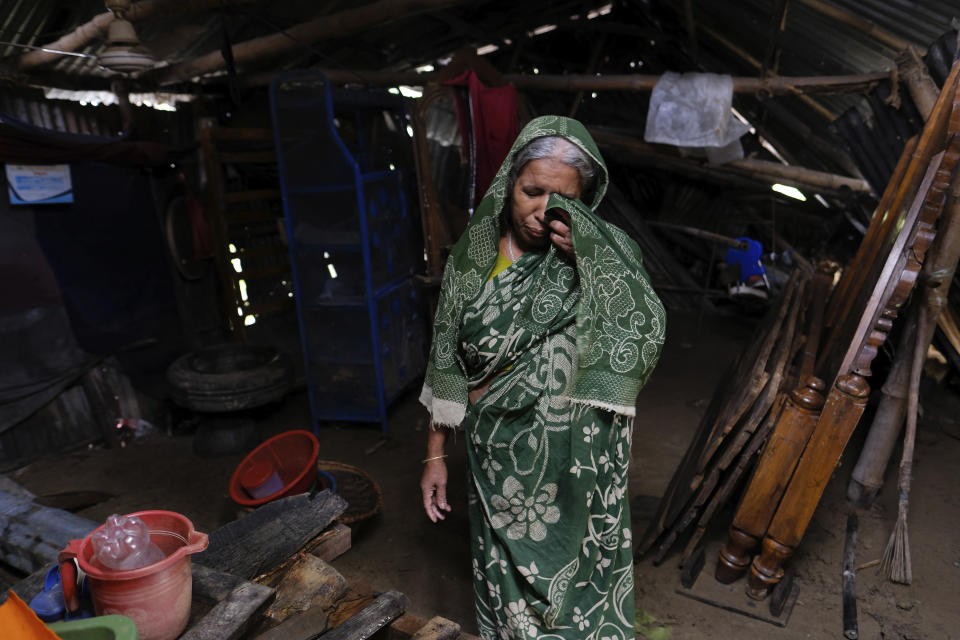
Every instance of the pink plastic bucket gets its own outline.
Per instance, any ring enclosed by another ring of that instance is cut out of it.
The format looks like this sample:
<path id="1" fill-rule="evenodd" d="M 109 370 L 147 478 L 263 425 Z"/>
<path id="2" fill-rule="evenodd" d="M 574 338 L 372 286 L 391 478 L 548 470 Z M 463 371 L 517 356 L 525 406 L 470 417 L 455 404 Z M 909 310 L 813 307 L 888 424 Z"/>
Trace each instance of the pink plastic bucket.
<path id="1" fill-rule="evenodd" d="M 92 533 L 82 540 L 72 540 L 59 556 L 64 593 L 68 610 L 76 610 L 78 603 L 74 559 L 88 578 L 96 615 L 122 614 L 134 619 L 141 640 L 172 640 L 181 634 L 188 622 L 192 597 L 192 579 L 190 555 L 206 549 L 208 542 L 207 534 L 195 531 L 190 520 L 176 512 L 152 510 L 126 514 L 139 517 L 150 531 L 150 538 L 165 554 L 165 560 L 136 569 L 124 571 L 108 569 L 94 561 L 94 550 L 91 540 Z"/>

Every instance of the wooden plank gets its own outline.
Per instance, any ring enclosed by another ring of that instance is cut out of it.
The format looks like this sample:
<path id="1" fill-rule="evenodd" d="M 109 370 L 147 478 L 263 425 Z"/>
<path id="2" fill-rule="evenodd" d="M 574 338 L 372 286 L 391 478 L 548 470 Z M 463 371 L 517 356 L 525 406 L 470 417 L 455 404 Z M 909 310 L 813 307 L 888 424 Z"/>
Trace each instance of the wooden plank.
<path id="1" fill-rule="evenodd" d="M 685 513 L 659 548 L 655 563 L 661 562 L 677 538 L 699 517 L 699 526 L 690 539 L 681 557 L 681 565 L 685 564 L 697 545 L 707 522 L 712 516 L 718 505 L 714 503 L 708 514 L 705 507 L 720 484 L 721 478 L 746 445 L 758 427 L 768 414 L 780 390 L 787 363 L 796 346 L 795 337 L 798 317 L 805 302 L 806 280 L 801 278 L 794 288 L 788 302 L 787 321 L 781 333 L 776 336 L 775 347 L 768 363 L 770 372 L 765 372 L 763 391 L 751 397 L 750 411 L 743 420 L 737 419 L 737 423 L 728 432 L 734 436 L 726 438 L 722 448 L 718 448 L 719 458 L 712 455 L 705 481 L 694 496 Z"/>
<path id="2" fill-rule="evenodd" d="M 329 612 L 318 606 L 286 619 L 283 623 L 267 631 L 256 636 L 254 640 L 312 640 L 324 635 L 329 627 Z"/>
<path id="3" fill-rule="evenodd" d="M 408 605 L 408 601 L 402 593 L 395 591 L 389 591 L 382 594 L 360 612 L 342 624 L 324 634 L 324 640 L 365 640 L 404 613 Z M 287 640 L 295 640 L 291 638 Z"/>
<path id="4" fill-rule="evenodd" d="M 208 600 L 217 603 L 210 611 L 181 635 L 179 640 L 235 640 L 242 637 L 262 612 L 274 598 L 275 593 L 274 589 L 252 582 L 194 563 L 192 567 L 194 597 Z"/>
<path id="5" fill-rule="evenodd" d="M 452 640 L 480 640 L 478 637 L 468 633 L 462 632 L 460 625 L 439 616 L 436 616 L 429 621 L 409 613 L 405 613 L 399 617 L 389 626 L 385 640 L 409 640 L 415 636 L 418 632 L 428 627 L 433 621 L 448 623 L 456 626 L 457 634 L 449 636 Z M 419 637 L 418 640 L 426 640 Z"/>
<path id="6" fill-rule="evenodd" d="M 933 113 L 924 128 L 901 178 L 887 188 L 893 190 L 887 211 L 878 209 L 874 220 L 881 226 L 872 245 L 862 243 L 855 261 L 858 268 L 851 275 L 851 285 L 828 306 L 827 324 L 830 328 L 817 368 L 818 373 L 829 386 L 837 375 L 844 373 L 846 369 L 840 366 L 847 353 L 847 347 L 854 341 L 852 337 L 858 330 L 863 310 L 868 307 L 874 286 L 882 277 L 886 258 L 897 253 L 892 251 L 902 228 L 911 228 L 906 219 L 913 208 L 909 205 L 923 190 L 920 186 L 931 163 L 931 158 L 945 147 L 955 128 L 956 108 L 954 104 L 957 84 L 960 79 L 960 64 L 954 64 L 942 90 Z"/>
<path id="7" fill-rule="evenodd" d="M 801 276 L 800 271 L 795 271 L 785 289 L 778 307 L 772 307 L 756 332 L 757 339 L 753 340 L 729 373 L 725 375 L 715 392 L 695 434 L 662 499 L 657 513 L 637 548 L 637 555 L 643 554 L 651 548 L 661 534 L 670 530 L 687 510 L 689 501 L 699 489 L 713 455 L 736 423 L 762 390 L 767 378 L 767 363 L 788 312 L 797 293 Z M 675 535 L 667 541 L 671 544 L 675 539 Z"/>
<path id="8" fill-rule="evenodd" d="M 456 640 L 460 634 L 460 625 L 441 617 L 437 616 L 433 618 L 412 637 L 412 640 Z"/>
<path id="9" fill-rule="evenodd" d="M 350 549 L 352 544 L 351 531 L 350 527 L 341 523 L 336 523 L 321 534 L 306 546 L 305 550 L 327 562 L 330 562 Z"/>
<path id="10" fill-rule="evenodd" d="M 398 617 L 403 613 L 408 605 L 406 597 L 397 591 L 389 591 L 382 594 L 362 610 L 335 628 L 328 630 L 329 618 L 329 611 L 313 608 L 301 614 L 291 617 L 276 627 L 256 636 L 255 640 L 312 640 L 321 637 L 325 640 L 365 640 Z"/>
<path id="11" fill-rule="evenodd" d="M 289 570 L 302 554 L 310 554 L 326 562 L 330 562 L 351 548 L 351 531 L 348 526 L 338 522 L 330 526 L 310 542 L 295 556 L 289 558 L 269 571 L 257 577 L 257 582 L 271 586 L 277 585 L 283 576 Z"/>
<path id="12" fill-rule="evenodd" d="M 329 620 L 330 613 L 336 603 L 348 590 L 347 582 L 342 575 L 326 562 L 310 554 L 301 551 L 293 564 L 285 573 L 276 588 L 278 596 L 265 613 L 265 617 L 278 623 L 308 610 L 317 609 L 323 611 Z"/>
<path id="13" fill-rule="evenodd" d="M 339 496 L 328 491 L 323 491 L 312 497 L 304 494 L 272 501 L 240 519 L 230 523 L 211 533 L 207 550 L 195 556 L 197 562 L 216 569 L 250 579 L 279 564 L 313 538 L 346 509 L 348 503 Z"/>

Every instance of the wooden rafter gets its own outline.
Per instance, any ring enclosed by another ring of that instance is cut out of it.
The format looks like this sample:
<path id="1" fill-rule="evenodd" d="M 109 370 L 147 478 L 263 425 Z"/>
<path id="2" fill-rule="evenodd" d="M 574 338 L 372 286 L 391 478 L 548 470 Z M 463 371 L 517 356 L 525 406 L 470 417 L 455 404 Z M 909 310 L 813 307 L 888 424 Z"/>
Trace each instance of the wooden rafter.
<path id="1" fill-rule="evenodd" d="M 801 95 L 823 93 L 859 93 L 867 91 L 889 76 L 886 71 L 859 75 L 799 77 L 778 76 L 770 78 L 733 77 L 733 92 L 738 93 L 762 93 L 770 95 Z M 604 75 L 576 74 L 555 75 L 547 74 L 504 74 L 504 80 L 522 90 L 559 91 L 651 91 L 662 76 L 656 75 L 624 74 L 608 74 Z M 435 80 L 434 74 L 420 74 L 412 72 L 389 72 L 362 70 L 319 69 L 331 83 L 338 84 L 360 83 L 375 86 L 392 86 L 401 85 L 422 86 Z M 268 85 L 274 74 L 248 74 L 240 80 L 245 86 Z"/>
<path id="2" fill-rule="evenodd" d="M 767 45 L 766 53 L 763 60 L 761 70 L 761 76 L 767 76 L 768 74 L 777 75 L 779 72 L 779 66 L 781 49 L 780 44 L 783 33 L 786 29 L 788 10 L 790 0 L 776 0 L 776 4 L 771 21 L 770 34 Z"/>
<path id="3" fill-rule="evenodd" d="M 348 37 L 369 28 L 414 15 L 421 12 L 442 9 L 462 4 L 467 0 L 379 0 L 369 4 L 318 17 L 312 20 L 292 26 L 282 33 L 273 33 L 232 45 L 233 62 L 238 66 L 267 59 L 325 39 Z M 226 63 L 220 50 L 144 74 L 144 79 L 153 81 L 161 85 L 173 84 L 222 69 Z"/>

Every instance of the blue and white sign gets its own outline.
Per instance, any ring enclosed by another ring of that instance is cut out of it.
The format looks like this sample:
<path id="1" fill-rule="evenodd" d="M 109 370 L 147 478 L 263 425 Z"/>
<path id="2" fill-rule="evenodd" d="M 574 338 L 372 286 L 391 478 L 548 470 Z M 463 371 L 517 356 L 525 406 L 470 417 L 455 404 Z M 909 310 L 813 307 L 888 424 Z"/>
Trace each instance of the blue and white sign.
<path id="1" fill-rule="evenodd" d="M 73 195 L 71 177 L 69 165 L 20 165 L 6 164 L 6 174 L 11 204 L 31 204 L 70 203 L 74 202 Z"/>

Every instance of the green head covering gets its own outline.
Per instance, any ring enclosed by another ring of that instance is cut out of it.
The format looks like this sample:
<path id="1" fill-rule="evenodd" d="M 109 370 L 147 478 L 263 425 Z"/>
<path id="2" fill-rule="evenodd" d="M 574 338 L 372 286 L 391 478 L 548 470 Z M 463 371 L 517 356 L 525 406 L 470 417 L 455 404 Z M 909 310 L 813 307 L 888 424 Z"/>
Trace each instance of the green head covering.
<path id="1" fill-rule="evenodd" d="M 567 394 L 570 400 L 633 416 L 636 396 L 657 361 L 665 336 L 665 312 L 642 266 L 639 246 L 622 231 L 594 214 L 608 187 L 607 168 L 591 136 L 579 121 L 559 116 L 543 116 L 529 122 L 519 135 L 460 239 L 454 246 L 446 264 L 433 331 L 433 341 L 420 401 L 429 409 L 435 426 L 459 426 L 465 415 L 468 398 L 467 377 L 458 351 L 460 326 L 465 304 L 477 296 L 494 267 L 501 235 L 500 212 L 509 205 L 510 171 L 516 154 L 533 139 L 559 135 L 583 150 L 595 163 L 598 169 L 590 205 L 552 193 L 546 207 L 563 209 L 569 216 L 576 259 L 576 273 L 581 294 L 576 306 L 577 368 Z M 570 265 L 552 244 L 537 261 L 546 279 Z M 553 303 L 546 298 L 517 312 L 529 315 L 522 320 L 526 328 L 542 324 L 543 332 L 557 330 L 553 315 L 542 321 L 538 316 L 543 304 Z M 530 264 L 523 255 L 517 263 Z"/>

